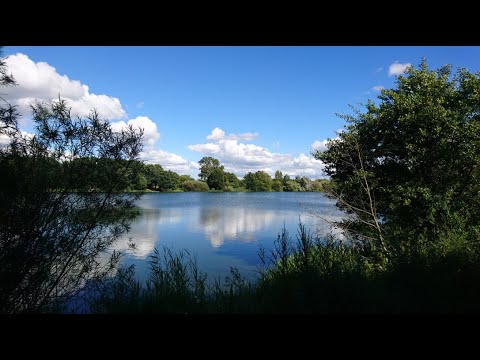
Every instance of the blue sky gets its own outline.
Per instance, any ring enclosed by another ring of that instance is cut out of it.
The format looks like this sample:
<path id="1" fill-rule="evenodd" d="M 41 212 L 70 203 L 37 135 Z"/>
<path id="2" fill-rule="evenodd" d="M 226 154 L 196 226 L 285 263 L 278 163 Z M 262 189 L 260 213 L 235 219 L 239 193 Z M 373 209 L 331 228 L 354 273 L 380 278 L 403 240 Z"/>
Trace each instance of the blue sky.
<path id="1" fill-rule="evenodd" d="M 349 104 L 355 105 L 376 97 L 380 86 L 387 88 L 394 86 L 395 74 L 401 73 L 405 64 L 419 65 L 422 57 L 426 57 L 430 67 L 435 68 L 447 63 L 474 71 L 480 71 L 480 47 L 4 47 L 4 56 L 9 56 L 7 63 L 20 84 L 16 89 L 8 89 L 7 99 L 19 105 L 24 115 L 22 126 L 25 131 L 34 132 L 25 106 L 34 98 L 57 98 L 59 93 L 68 100 L 75 112 L 86 114 L 93 105 L 118 129 L 129 122 L 146 128 L 147 139 L 142 159 L 152 163 L 159 163 L 166 168 L 196 177 L 198 160 L 205 155 L 215 156 L 230 170 L 241 176 L 248 171 L 264 170 L 272 174 L 277 168 L 293 175 L 305 175 L 313 178 L 321 177 L 322 164 L 311 157 L 312 144 L 321 148 L 325 139 L 335 137 L 335 132 L 345 124 L 335 113 L 349 112 Z"/>

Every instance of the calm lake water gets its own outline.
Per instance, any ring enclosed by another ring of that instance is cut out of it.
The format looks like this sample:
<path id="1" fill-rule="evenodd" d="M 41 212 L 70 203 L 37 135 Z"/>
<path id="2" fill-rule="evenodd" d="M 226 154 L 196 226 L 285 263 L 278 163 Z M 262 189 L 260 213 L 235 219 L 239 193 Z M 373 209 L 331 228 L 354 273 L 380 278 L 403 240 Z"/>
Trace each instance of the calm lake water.
<path id="1" fill-rule="evenodd" d="M 284 224 L 289 231 L 292 238 L 295 239 L 299 219 L 321 236 L 328 232 L 334 231 L 327 222 L 319 218 L 339 219 L 341 214 L 335 207 L 334 202 L 320 193 L 298 193 L 285 192 L 281 193 L 146 193 L 137 203 L 142 209 L 142 215 L 132 224 L 132 228 L 126 237 L 115 245 L 115 249 L 127 249 L 128 238 L 132 238 L 138 248 L 134 253 L 129 252 L 125 259 L 126 265 L 134 264 L 139 278 L 144 280 L 148 258 L 153 252 L 155 247 L 161 249 L 163 245 L 175 250 L 188 249 L 192 254 L 196 254 L 200 269 L 208 274 L 209 278 L 228 275 L 231 267 L 236 267 L 247 277 L 254 278 L 256 267 L 259 263 L 258 251 L 260 243 L 267 249 L 273 248 L 273 243 Z"/>

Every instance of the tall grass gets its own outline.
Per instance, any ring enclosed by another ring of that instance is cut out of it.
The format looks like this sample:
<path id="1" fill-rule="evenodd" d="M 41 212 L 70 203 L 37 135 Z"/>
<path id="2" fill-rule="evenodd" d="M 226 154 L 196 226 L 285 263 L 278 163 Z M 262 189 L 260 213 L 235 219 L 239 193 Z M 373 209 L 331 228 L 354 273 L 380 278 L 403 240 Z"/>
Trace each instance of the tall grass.
<path id="1" fill-rule="evenodd" d="M 316 236 L 300 222 L 294 240 L 284 226 L 271 249 L 259 248 L 260 263 L 256 281 L 252 284 L 235 268 L 231 268 L 230 275 L 223 279 L 219 278 L 209 282 L 206 274 L 200 271 L 195 257 L 185 250 L 175 253 L 170 248 L 163 248 L 162 252 L 156 250 L 149 262 L 149 277 L 143 285 L 135 279 L 133 267 L 120 269 L 116 277 L 109 280 L 92 302 L 91 310 L 95 312 L 119 313 L 346 313 L 465 312 L 478 312 L 480 308 L 480 276 L 479 257 L 464 249 L 462 238 L 445 240 L 457 246 L 446 251 L 441 246 L 434 257 L 433 250 L 423 252 L 429 256 L 423 257 L 406 252 L 397 256 L 387 269 L 380 270 L 369 256 L 359 248 L 339 241 L 330 236 L 320 238 Z"/>

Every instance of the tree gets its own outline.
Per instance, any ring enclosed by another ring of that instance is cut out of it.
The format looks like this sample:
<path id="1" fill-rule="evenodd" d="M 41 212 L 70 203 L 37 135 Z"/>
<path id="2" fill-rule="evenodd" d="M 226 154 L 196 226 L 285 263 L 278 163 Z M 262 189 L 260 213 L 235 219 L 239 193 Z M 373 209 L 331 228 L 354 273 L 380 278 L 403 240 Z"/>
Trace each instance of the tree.
<path id="1" fill-rule="evenodd" d="M 283 190 L 283 182 L 282 180 L 274 179 L 272 182 L 272 190 L 278 192 L 282 192 Z"/>
<path id="2" fill-rule="evenodd" d="M 281 171 L 280 170 L 276 170 L 274 178 L 275 180 L 279 180 L 279 181 L 283 182 L 283 175 Z"/>
<path id="3" fill-rule="evenodd" d="M 182 183 L 182 189 L 187 192 L 205 192 L 209 190 L 209 187 L 206 182 L 194 180 L 189 180 Z"/>
<path id="4" fill-rule="evenodd" d="M 200 172 L 198 175 L 200 179 L 201 180 L 206 182 L 208 177 L 211 173 L 213 170 L 217 169 L 224 170 L 224 166 L 220 164 L 219 160 L 216 159 L 212 157 L 204 157 L 198 162 L 200 166 Z"/>
<path id="5" fill-rule="evenodd" d="M 240 181 L 236 175 L 232 173 L 226 172 L 225 171 L 226 182 L 227 180 L 227 185 L 233 188 L 239 188 L 240 186 Z"/>
<path id="6" fill-rule="evenodd" d="M 32 105 L 36 134 L 32 137 L 24 136 L 18 128 L 18 119 L 14 110 L 6 121 L 2 118 L 0 134 L 9 136 L 10 143 L 1 149 L 0 156 L 0 239 L 0 312 L 38 312 L 63 304 L 74 296 L 81 287 L 101 278 L 115 269 L 119 256 L 114 251 L 110 259 L 99 258 L 115 240 L 129 229 L 129 222 L 134 216 L 134 203 L 138 195 L 120 193 L 127 187 L 129 167 L 141 151 L 142 132 L 129 127 L 119 132 L 113 132 L 108 121 L 103 121 L 95 111 L 88 118 L 73 117 L 65 101 L 61 100 L 43 104 L 37 103 Z M 92 173 L 97 178 L 109 178 L 108 183 L 103 183 L 102 192 L 91 190 Z M 80 157 L 90 158 L 88 167 L 73 160 Z M 2 62 L 0 66 L 3 75 L 5 70 Z"/>
<path id="7" fill-rule="evenodd" d="M 180 176 L 175 172 L 169 170 L 167 171 L 162 171 L 159 176 L 158 179 L 158 186 L 160 191 L 172 191 L 179 188 L 180 186 Z"/>
<path id="8" fill-rule="evenodd" d="M 246 188 L 252 191 L 263 192 L 267 191 L 271 191 L 272 180 L 269 174 L 263 171 L 258 171 L 255 173 L 250 172 L 245 175 L 244 179 Z"/>
<path id="9" fill-rule="evenodd" d="M 153 190 L 157 189 L 160 181 L 160 178 L 164 170 L 163 169 L 161 165 L 157 164 L 147 164 L 146 163 L 144 172 L 147 180 L 147 187 L 152 190 Z"/>
<path id="10" fill-rule="evenodd" d="M 325 171 L 332 179 L 328 192 L 337 199 L 337 205 L 355 216 L 356 220 L 347 225 L 360 234 L 375 238 L 376 248 L 381 248 L 380 243 L 382 231 L 390 240 L 390 244 L 397 249 L 414 248 L 421 243 L 434 243 L 441 235 L 453 230 L 466 232 L 468 238 L 477 240 L 480 229 L 480 184 L 478 180 L 480 173 L 480 73 L 473 74 L 462 68 L 453 74 L 449 65 L 430 71 L 424 58 L 418 69 L 410 67 L 403 76 L 397 77 L 395 89 L 382 90 L 378 105 L 369 100 L 365 112 L 356 111 L 355 115 L 343 115 L 350 124 L 346 131 L 339 134 L 339 140 L 330 141 L 326 152 L 317 152 L 313 155 L 325 163 Z"/>
<path id="11" fill-rule="evenodd" d="M 222 190 L 224 187 L 226 183 L 225 174 L 223 170 L 219 168 L 215 168 L 217 169 L 212 170 L 210 174 L 207 179 L 207 183 L 208 185 L 211 189 Z"/>

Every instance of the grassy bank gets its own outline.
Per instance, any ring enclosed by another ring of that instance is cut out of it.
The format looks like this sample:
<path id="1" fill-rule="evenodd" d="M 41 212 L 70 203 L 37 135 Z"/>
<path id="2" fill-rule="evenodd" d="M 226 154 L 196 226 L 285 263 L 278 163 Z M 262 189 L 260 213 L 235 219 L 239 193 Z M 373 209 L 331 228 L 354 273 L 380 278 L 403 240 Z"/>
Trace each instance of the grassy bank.
<path id="1" fill-rule="evenodd" d="M 332 238 L 320 239 L 313 236 L 301 223 L 294 241 L 284 228 L 271 250 L 259 249 L 261 264 L 256 282 L 251 284 L 233 267 L 229 277 L 211 282 L 207 281 L 207 275 L 198 268 L 195 258 L 185 250 L 175 254 L 168 248 L 151 256 L 148 278 L 144 285 L 135 280 L 135 271 L 133 267 L 120 269 L 116 277 L 97 287 L 95 299 L 89 303 L 93 312 L 106 313 L 407 313 L 478 312 L 480 308 L 480 272 L 478 256 L 459 249 L 429 259 L 419 256 L 415 258 L 399 257 L 384 269 L 380 269 L 364 252 L 347 244 L 336 241 Z"/>

